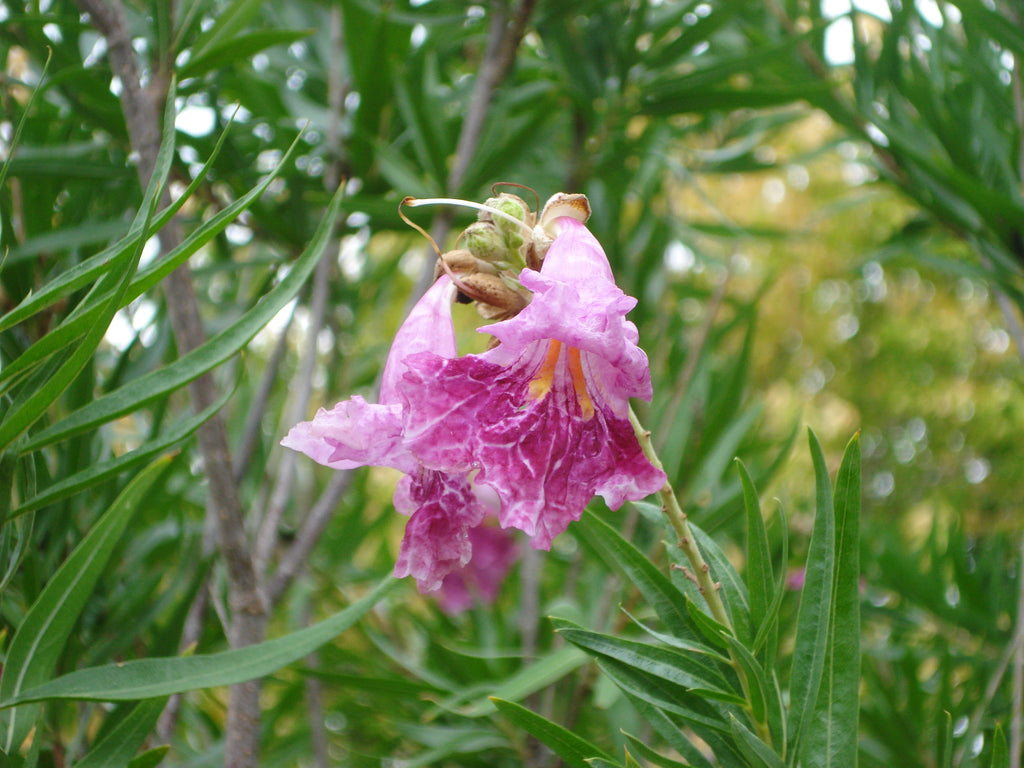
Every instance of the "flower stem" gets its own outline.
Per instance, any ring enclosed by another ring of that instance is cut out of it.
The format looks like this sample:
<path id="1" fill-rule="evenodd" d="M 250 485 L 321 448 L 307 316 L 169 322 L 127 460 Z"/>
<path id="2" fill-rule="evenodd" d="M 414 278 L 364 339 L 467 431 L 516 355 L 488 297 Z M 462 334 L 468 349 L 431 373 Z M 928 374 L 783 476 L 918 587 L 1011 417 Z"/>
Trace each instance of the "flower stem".
<path id="1" fill-rule="evenodd" d="M 688 525 L 687 516 L 682 510 L 670 481 L 666 478 L 666 483 L 659 492 L 663 510 L 678 537 L 678 545 L 689 561 L 693 577 L 715 620 L 735 636 L 730 617 L 720 595 L 720 584 L 714 581 L 710 572 L 710 567 L 705 560 Z M 665 470 L 651 442 L 651 433 L 643 427 L 632 408 L 629 408 L 629 419 L 640 444 L 648 460 L 659 469 Z M 750 684 L 745 671 L 731 648 L 729 654 L 731 664 L 739 679 L 744 697 L 749 703 L 751 697 Z M 769 746 L 773 743 L 767 722 L 753 718 L 758 735 Z M 753 715 L 752 709 L 748 703 L 747 710 Z"/>
<path id="2" fill-rule="evenodd" d="M 682 510 L 670 481 L 666 480 L 665 484 L 659 492 L 663 510 L 678 537 L 678 545 L 689 561 L 693 577 L 715 620 L 732 632 L 732 624 L 720 594 L 720 585 L 713 581 L 708 564 L 704 559 L 693 535 L 689 528 L 686 515 Z M 651 433 L 642 426 L 632 408 L 630 407 L 629 418 L 643 451 L 650 462 L 658 468 L 665 470 L 655 451 L 650 437 Z"/>

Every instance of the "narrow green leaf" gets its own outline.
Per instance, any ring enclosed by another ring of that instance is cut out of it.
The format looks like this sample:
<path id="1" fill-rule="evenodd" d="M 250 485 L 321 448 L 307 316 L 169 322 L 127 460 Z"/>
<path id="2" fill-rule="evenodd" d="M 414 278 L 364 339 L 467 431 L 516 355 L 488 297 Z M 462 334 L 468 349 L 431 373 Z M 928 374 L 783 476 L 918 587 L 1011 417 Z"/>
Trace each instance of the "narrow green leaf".
<path id="1" fill-rule="evenodd" d="M 828 645 L 828 630 L 834 574 L 835 548 L 835 526 L 831 487 L 826 464 L 819 442 L 813 432 L 807 430 L 816 483 L 816 512 L 805 567 L 805 580 L 801 593 L 792 663 L 788 728 L 790 742 L 788 754 L 795 756 L 801 753 L 800 747 L 813 722 L 813 715 L 819 692 Z"/>
<path id="2" fill-rule="evenodd" d="M 170 745 L 163 745 L 148 750 L 142 753 L 128 762 L 127 768 L 155 768 L 162 763 L 167 753 L 170 749 Z"/>
<path id="3" fill-rule="evenodd" d="M 730 715 L 730 721 L 737 744 L 747 759 L 748 765 L 754 768 L 786 768 L 783 759 L 734 716 Z M 853 768 L 853 764 L 849 767 Z"/>
<path id="4" fill-rule="evenodd" d="M 250 191 L 203 223 L 183 242 L 171 252 L 136 275 L 121 300 L 122 307 L 156 285 L 193 254 L 217 235 L 264 192 L 283 167 L 297 145 L 297 137 L 278 165 Z M 134 228 L 118 243 L 53 279 L 40 291 L 30 295 L 0 320 L 0 331 L 33 314 L 66 293 L 88 283 L 90 279 L 110 269 L 109 262 L 118 258 L 141 234 Z M 55 352 L 64 349 L 81 335 L 102 309 L 99 299 L 91 300 L 87 297 L 63 323 L 40 339 L 0 372 L 0 392 L 5 391 L 21 374 Z M 194 188 L 195 180 L 177 202 L 159 215 L 166 221 Z M 201 179 L 217 153 L 216 149 L 197 179 Z M 226 130 L 218 142 L 218 149 L 227 134 Z M 156 230 L 151 225 L 146 231 L 150 233 Z"/>
<path id="5" fill-rule="evenodd" d="M 989 768 L 1010 768 L 1010 760 L 1005 735 L 1001 727 L 997 726 L 993 734 L 993 739 L 992 750 Z"/>
<path id="6" fill-rule="evenodd" d="M 27 500 L 9 514 L 10 519 L 41 508 L 82 491 L 166 452 L 187 438 L 218 411 L 232 396 L 234 390 L 228 390 L 214 403 L 199 414 L 176 422 L 165 432 L 134 450 L 112 459 L 95 464 L 50 485 L 43 491 Z"/>
<path id="7" fill-rule="evenodd" d="M 291 267 L 287 275 L 254 307 L 233 324 L 201 346 L 181 357 L 169 366 L 136 379 L 117 390 L 94 401 L 31 437 L 22 447 L 22 451 L 30 451 L 83 432 L 141 407 L 174 391 L 234 356 L 245 345 L 296 295 L 319 261 L 329 241 L 343 199 L 343 190 L 339 188 L 307 249 Z"/>
<path id="8" fill-rule="evenodd" d="M 94 287 L 93 293 L 102 297 L 108 290 L 110 295 L 100 300 L 102 306 L 87 332 L 84 339 L 44 384 L 28 393 L 24 400 L 13 404 L 0 423 L 0 453 L 4 450 L 36 421 L 70 384 L 89 360 L 105 333 L 112 318 L 121 305 L 121 300 L 137 267 L 145 241 L 140 235 L 132 249 L 112 261 L 109 269 Z M 143 202 L 130 230 L 144 232 L 155 208 L 170 169 L 174 151 L 173 110 L 174 90 L 172 86 L 165 115 L 163 137 Z"/>
<path id="9" fill-rule="evenodd" d="M 30 94 L 14 132 L 13 136 L 8 143 L 7 155 L 4 161 L 0 166 L 0 189 L 3 186 L 18 149 L 22 132 L 27 122 L 37 95 L 43 90 L 52 56 L 52 49 L 48 48 L 45 62 L 37 84 Z"/>
<path id="10" fill-rule="evenodd" d="M 125 488 L 46 585 L 18 627 L 7 652 L 0 687 L 0 700 L 12 703 L 26 689 L 43 683 L 49 679 L 66 640 L 114 548 L 153 482 L 166 465 L 166 461 L 157 461 L 139 473 Z M 0 713 L 0 743 L 8 753 L 19 746 L 34 724 L 39 710 L 37 705 Z"/>
<path id="11" fill-rule="evenodd" d="M 31 237 L 12 248 L 8 256 L 8 264 L 32 258 L 42 253 L 69 250 L 96 243 L 107 243 L 112 239 L 124 237 L 127 227 L 126 221 L 119 218 L 106 221 L 96 222 L 92 221 L 70 227 L 66 227 Z"/>
<path id="12" fill-rule="evenodd" d="M 200 57 L 213 48 L 227 43 L 241 32 L 254 18 L 258 12 L 261 4 L 259 0 L 234 0 L 217 13 L 215 23 L 197 37 L 190 49 L 191 57 Z"/>
<path id="13" fill-rule="evenodd" d="M 245 60 L 266 49 L 278 45 L 286 45 L 310 36 L 314 30 L 267 29 L 263 29 L 234 36 L 208 48 L 201 54 L 192 58 L 180 68 L 178 75 L 180 79 L 200 77 L 214 69 L 225 66 L 233 62 Z"/>
<path id="14" fill-rule="evenodd" d="M 651 561 L 616 530 L 587 509 L 579 522 L 580 529 L 607 562 L 619 571 L 638 589 L 670 632 L 678 637 L 699 642 L 688 613 L 685 598 L 666 575 L 659 570 Z"/>
<path id="15" fill-rule="evenodd" d="M 848 445 L 836 479 L 834 498 L 835 530 L 835 565 L 822 680 L 811 728 L 804 739 L 802 751 L 804 764 L 835 768 L 855 766 L 857 761 L 860 673 L 859 517 L 860 507 L 860 455 L 858 434 Z"/>
<path id="16" fill-rule="evenodd" d="M 749 643 L 752 638 L 749 603 L 746 588 L 740 576 L 731 562 L 716 542 L 699 527 L 691 522 L 689 526 L 714 579 L 720 586 L 720 591 L 733 625 L 734 635 L 743 642 Z M 674 548 L 673 557 L 685 558 L 680 550 Z M 681 559 L 679 564 L 685 564 Z"/>
<path id="17" fill-rule="evenodd" d="M 128 232 L 116 243 L 48 280 L 45 286 L 27 296 L 14 308 L 0 318 L 0 330 L 4 330 L 31 316 L 43 308 L 92 281 L 107 271 L 112 260 L 125 250 L 130 250 L 141 232 L 131 227 Z M 207 161 L 181 195 L 169 206 L 154 217 L 145 233 L 146 239 L 156 233 L 173 217 L 205 179 L 229 133 L 224 129 Z M 143 275 L 159 270 L 163 262 L 171 261 L 175 254 L 171 253 L 143 272 L 132 283 L 133 288 Z M 283 165 L 279 164 L 264 181 L 268 184 Z M 141 294 L 145 289 L 135 291 L 130 290 L 128 294 L 129 301 Z M 296 146 L 295 141 L 283 157 L 281 163 L 286 161 Z M 225 215 L 234 205 L 223 211 Z M 233 215 L 224 225 L 233 220 Z M 206 223 L 199 230 L 206 228 Z"/>
<path id="18" fill-rule="evenodd" d="M 768 635 L 766 658 L 773 659 L 776 643 L 772 641 L 777 635 L 778 614 L 770 611 L 774 597 L 775 581 L 767 532 L 754 483 L 742 462 L 737 458 L 736 464 L 742 485 L 746 518 L 746 538 L 747 558 L 744 576 L 750 603 L 751 624 L 755 637 L 766 631 Z M 765 626 L 777 628 L 766 630 Z"/>
<path id="19" fill-rule="evenodd" d="M 746 701 L 732 689 L 730 684 L 717 665 L 707 662 L 700 656 L 590 631 L 562 619 L 552 618 L 552 623 L 556 631 L 569 642 L 590 653 L 605 658 L 615 659 L 623 664 L 718 701 L 742 705 Z"/>
<path id="20" fill-rule="evenodd" d="M 520 701 L 528 696 L 553 684 L 586 663 L 590 657 L 575 647 L 567 646 L 547 654 L 536 662 L 525 666 L 494 689 L 491 695 L 505 700 Z M 469 717 L 476 717 L 494 712 L 492 697 L 488 696 L 458 710 L 460 714 Z"/>
<path id="21" fill-rule="evenodd" d="M 624 732 L 623 733 L 631 748 L 641 757 L 650 763 L 665 768 L 692 768 L 692 766 L 676 761 L 665 756 L 650 747 L 647 743 L 628 733 Z"/>
<path id="22" fill-rule="evenodd" d="M 532 735 L 551 749 L 568 766 L 575 768 L 589 768 L 588 760 L 595 757 L 611 760 L 610 756 L 598 747 L 573 733 L 543 717 L 517 704 L 494 697 L 494 704 L 502 714 L 516 725 Z"/>
<path id="23" fill-rule="evenodd" d="M 370 593 L 334 615 L 316 624 L 281 637 L 253 645 L 212 654 L 137 660 L 74 671 L 0 702 L 0 708 L 11 707 L 25 702 L 55 699 L 74 699 L 108 701 L 136 700 L 176 694 L 198 689 L 231 685 L 265 676 L 302 659 L 351 627 L 383 598 L 398 587 L 402 582 L 389 576 Z"/>
<path id="24" fill-rule="evenodd" d="M 96 743 L 83 759 L 73 764 L 73 768 L 119 768 L 128 765 L 146 739 L 151 734 L 166 703 L 167 699 L 163 697 L 143 701 L 136 705 L 131 712 Z"/>
<path id="25" fill-rule="evenodd" d="M 766 723 L 769 697 L 769 684 L 764 670 L 748 649 L 741 643 L 733 637 L 726 635 L 734 656 L 742 669 L 747 682 L 747 699 L 751 713 L 757 723 Z"/>

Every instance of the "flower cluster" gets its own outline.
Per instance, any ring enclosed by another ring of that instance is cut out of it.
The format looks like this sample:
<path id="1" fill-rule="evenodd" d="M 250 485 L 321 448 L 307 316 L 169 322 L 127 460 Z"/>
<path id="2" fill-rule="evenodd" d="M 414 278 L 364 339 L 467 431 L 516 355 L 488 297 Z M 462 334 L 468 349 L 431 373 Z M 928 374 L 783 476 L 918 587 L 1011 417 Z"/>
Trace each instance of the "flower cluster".
<path id="1" fill-rule="evenodd" d="M 578 517 L 595 493 L 601 495 L 613 509 L 661 489 L 666 477 L 645 458 L 628 418 L 629 397 L 652 397 L 647 357 L 637 345 L 637 328 L 624 317 L 637 303 L 616 286 L 604 251 L 584 225 L 589 210 L 584 197 L 559 195 L 548 202 L 535 228 L 528 207 L 512 195 L 489 201 L 486 215 L 465 234 L 473 252 L 442 262 L 443 272 L 409 315 L 395 337 L 383 374 L 379 403 L 373 405 L 357 395 L 294 427 L 281 443 L 339 470 L 364 465 L 390 466 L 406 474 L 395 491 L 395 509 L 410 516 L 395 569 L 396 576 L 414 575 L 421 592 L 442 588 L 444 607 L 456 611 L 467 606 L 471 589 L 484 599 L 492 598 L 511 559 L 511 546 L 500 544 L 500 532 L 487 523 L 495 515 L 502 529 L 516 528 L 526 533 L 535 548 L 549 549 L 553 539 Z M 484 353 L 457 356 L 451 310 L 455 298 L 477 301 L 482 315 L 500 319 L 480 329 L 498 342 Z M 523 264 L 517 280 L 509 278 L 509 266 Z M 451 269 L 469 260 L 473 269 Z"/>

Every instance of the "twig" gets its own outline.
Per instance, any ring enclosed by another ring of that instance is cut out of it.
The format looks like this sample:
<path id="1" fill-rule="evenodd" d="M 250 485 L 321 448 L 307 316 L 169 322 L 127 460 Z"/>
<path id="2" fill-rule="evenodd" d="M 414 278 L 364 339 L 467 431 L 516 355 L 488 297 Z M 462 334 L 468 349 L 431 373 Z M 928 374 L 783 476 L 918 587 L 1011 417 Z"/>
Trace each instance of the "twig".
<path id="1" fill-rule="evenodd" d="M 328 246 L 316 267 L 313 280 L 309 327 L 298 380 L 297 390 L 289 411 L 288 423 L 293 424 L 302 420 L 306 415 L 312 391 L 312 385 L 317 359 L 318 338 L 326 312 L 332 257 L 338 250 Z M 273 489 L 266 512 L 259 524 L 255 542 L 254 565 L 256 572 L 261 575 L 266 573 L 267 564 L 277 542 L 280 520 L 291 494 L 295 474 L 297 451 L 286 450 L 282 452 Z"/>
<path id="2" fill-rule="evenodd" d="M 485 52 L 478 70 L 457 143 L 455 155 L 446 184 L 448 196 L 457 196 L 478 147 L 483 127 L 494 92 L 507 75 L 515 60 L 516 53 L 537 0 L 522 0 L 510 21 L 505 0 L 492 0 L 490 21 Z M 435 218 L 430 233 L 436 243 L 443 244 L 454 216 L 449 208 L 441 208 Z M 434 275 L 433 261 L 428 258 L 410 298 L 407 311 L 429 287 Z"/>
<path id="3" fill-rule="evenodd" d="M 250 557 L 242 507 L 237 492 L 224 422 L 217 414 L 197 430 L 198 441 L 209 483 L 209 496 L 217 524 L 217 543 L 227 570 L 231 616 L 229 640 L 234 647 L 260 642 L 265 634 L 266 608 Z M 124 8 L 120 0 L 77 0 L 106 39 L 111 67 L 123 86 L 120 99 L 142 187 L 146 187 L 153 172 L 160 143 L 161 125 L 160 116 L 167 92 L 157 76 L 148 90 L 143 90 L 127 26 Z M 256 766 L 260 732 L 259 685 L 253 682 L 231 687 L 226 732 L 225 764 L 231 768 Z M 201 345 L 205 338 L 189 266 L 183 263 L 164 283 L 165 298 L 179 351 L 182 355 Z M 194 411 L 204 410 L 218 398 L 213 377 L 205 373 L 188 386 Z M 173 220 L 159 234 L 163 253 L 168 253 L 183 240 L 177 222 Z M 164 190 L 162 204 L 169 204 L 169 193 Z"/>
<path id="4" fill-rule="evenodd" d="M 289 316 L 285 326 L 281 331 L 270 358 L 264 368 L 248 415 L 234 455 L 234 475 L 236 483 L 240 483 L 247 473 L 254 450 L 259 441 L 264 414 L 275 385 L 281 364 L 288 349 L 288 335 L 295 315 L 294 310 Z"/>
<path id="5" fill-rule="evenodd" d="M 324 491 L 305 519 L 292 545 L 281 559 L 265 590 L 268 600 L 272 604 L 276 603 L 306 563 L 307 558 L 320 537 L 351 481 L 351 471 L 334 471 Z"/>

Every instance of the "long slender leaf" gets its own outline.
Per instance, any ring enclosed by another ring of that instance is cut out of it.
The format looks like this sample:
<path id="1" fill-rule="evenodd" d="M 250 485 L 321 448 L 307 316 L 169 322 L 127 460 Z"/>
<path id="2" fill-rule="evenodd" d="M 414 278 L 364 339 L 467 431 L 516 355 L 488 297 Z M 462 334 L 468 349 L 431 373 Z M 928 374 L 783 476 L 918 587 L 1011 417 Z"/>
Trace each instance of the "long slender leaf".
<path id="1" fill-rule="evenodd" d="M 297 145 L 297 137 L 277 166 L 250 191 L 203 223 L 183 242 L 171 252 L 135 276 L 120 301 L 121 308 L 153 287 L 223 230 L 263 193 L 280 172 Z M 40 339 L 0 372 L 0 393 L 7 390 L 17 377 L 55 352 L 63 349 L 81 335 L 102 309 L 98 299 L 91 300 L 87 297 L 63 323 Z M 132 241 L 132 232 L 138 233 L 134 228 L 122 241 L 78 266 L 92 265 L 87 269 L 73 268 L 51 281 L 40 291 L 27 297 L 22 303 L 0 320 L 0 330 L 32 314 L 65 293 L 87 283 L 91 277 L 109 268 L 108 260 L 117 259 Z M 160 215 L 175 211 L 189 193 L 187 189 L 179 200 Z M 150 226 L 147 231 L 151 232 L 155 229 Z M 190 190 L 197 184 L 194 180 Z"/>
<path id="2" fill-rule="evenodd" d="M 637 587 L 671 633 L 679 637 L 699 642 L 697 634 L 693 630 L 686 606 L 685 598 L 670 580 L 642 553 L 613 528 L 587 509 L 580 521 L 580 529 L 595 544 L 602 556 Z"/>
<path id="3" fill-rule="evenodd" d="M 730 683 L 716 666 L 706 663 L 698 656 L 669 649 L 590 631 L 561 619 L 551 619 L 556 631 L 568 641 L 590 653 L 606 658 L 614 659 L 624 664 L 715 700 L 736 704 L 744 704 L 744 698 L 731 690 Z"/>
<path id="4" fill-rule="evenodd" d="M 146 493 L 167 462 L 158 460 L 133 479 L 54 575 L 31 607 L 15 633 L 6 656 L 3 675 L 0 679 L 0 700 L 12 701 L 28 688 L 44 683 L 49 677 L 69 635 L 96 582 L 132 516 L 137 512 Z M 7 753 L 17 748 L 33 726 L 38 713 L 38 705 L 0 713 L 0 742 Z"/>
<path id="5" fill-rule="evenodd" d="M 151 733 L 166 703 L 167 698 L 155 698 L 141 702 L 97 743 L 82 760 L 75 763 L 73 768 L 119 768 L 128 764 Z"/>
<path id="6" fill-rule="evenodd" d="M 316 624 L 281 637 L 253 645 L 212 654 L 180 657 L 144 659 L 79 670 L 0 701 L 0 709 L 28 702 L 55 699 L 73 699 L 107 701 L 139 700 L 205 688 L 232 685 L 268 675 L 303 658 L 351 627 L 401 582 L 389 576 L 370 593 L 334 615 Z"/>
<path id="7" fill-rule="evenodd" d="M 119 241 L 47 281 L 45 285 L 24 298 L 18 305 L 0 317 L 0 330 L 6 330 L 61 298 L 94 280 L 107 271 L 111 261 L 124 251 L 131 249 L 140 235 L 139 231 L 130 229 Z M 154 216 L 145 234 L 146 239 L 159 231 L 177 212 L 204 181 L 228 135 L 226 130 L 223 131 L 206 162 L 186 189 L 170 206 Z M 159 270 L 162 263 L 173 259 L 174 254 L 168 254 L 165 258 L 136 277 L 132 284 L 133 288 L 143 275 Z M 280 171 L 281 163 L 264 179 L 267 183 Z M 143 290 L 129 290 L 128 297 L 129 301 L 141 294 Z M 295 148 L 295 143 L 282 157 L 283 164 Z"/>
<path id="8" fill-rule="evenodd" d="M 96 286 L 95 292 L 100 295 L 109 289 L 110 295 L 102 300 L 101 308 L 93 320 L 85 338 L 42 386 L 28 393 L 27 397 L 10 408 L 0 424 L 0 453 L 4 450 L 37 420 L 70 384 L 89 360 L 104 335 L 126 292 L 129 282 L 137 267 L 145 241 L 140 235 L 134 246 L 112 261 L 109 269 Z M 144 232 L 156 206 L 171 166 L 174 151 L 173 110 L 173 87 L 166 111 L 163 137 L 142 205 L 131 228 L 132 231 Z"/>
<path id="9" fill-rule="evenodd" d="M 768 626 L 777 628 L 778 615 L 769 612 L 774 596 L 774 576 L 768 537 L 755 487 L 743 463 L 737 459 L 736 464 L 742 485 L 746 518 L 746 536 L 747 558 L 744 576 L 750 603 L 751 626 L 756 638 L 762 631 L 767 632 L 768 640 L 765 653 L 765 658 L 774 659 L 776 645 L 777 629 L 769 629 Z"/>
<path id="10" fill-rule="evenodd" d="M 834 497 L 835 531 L 835 565 L 822 682 L 813 716 L 813 725 L 803 742 L 803 764 L 837 768 L 856 765 L 857 756 L 860 677 L 859 542 L 860 478 L 859 436 L 855 436 L 849 443 L 837 476 Z"/>
<path id="11" fill-rule="evenodd" d="M 127 470 L 166 452 L 187 438 L 218 411 L 230 398 L 234 391 L 229 390 L 208 408 L 196 415 L 175 423 L 170 429 L 134 450 L 112 459 L 98 463 L 51 484 L 43 491 L 27 500 L 10 513 L 9 519 L 40 509 L 118 475 Z"/>
<path id="12" fill-rule="evenodd" d="M 792 664 L 788 726 L 790 745 L 787 753 L 790 760 L 794 760 L 801 752 L 799 748 L 811 727 L 828 649 L 828 631 L 834 575 L 835 547 L 835 526 L 831 487 L 827 468 L 820 444 L 812 431 L 807 430 L 816 481 L 816 512 L 805 567 L 805 580 L 801 594 Z"/>
<path id="13" fill-rule="evenodd" d="M 595 757 L 611 760 L 610 756 L 601 749 L 553 722 L 517 704 L 494 697 L 494 703 L 498 710 L 516 725 L 531 734 L 551 749 L 565 764 L 574 768 L 589 768 L 588 760 Z"/>
<path id="14" fill-rule="evenodd" d="M 27 440 L 22 450 L 29 451 L 75 435 L 137 409 L 154 400 L 167 395 L 232 357 L 254 337 L 299 291 L 325 250 L 341 205 L 344 190 L 338 189 L 310 244 L 283 279 L 252 309 L 233 324 L 201 346 L 183 356 L 169 366 L 136 379 L 117 390 L 83 407 Z"/>

